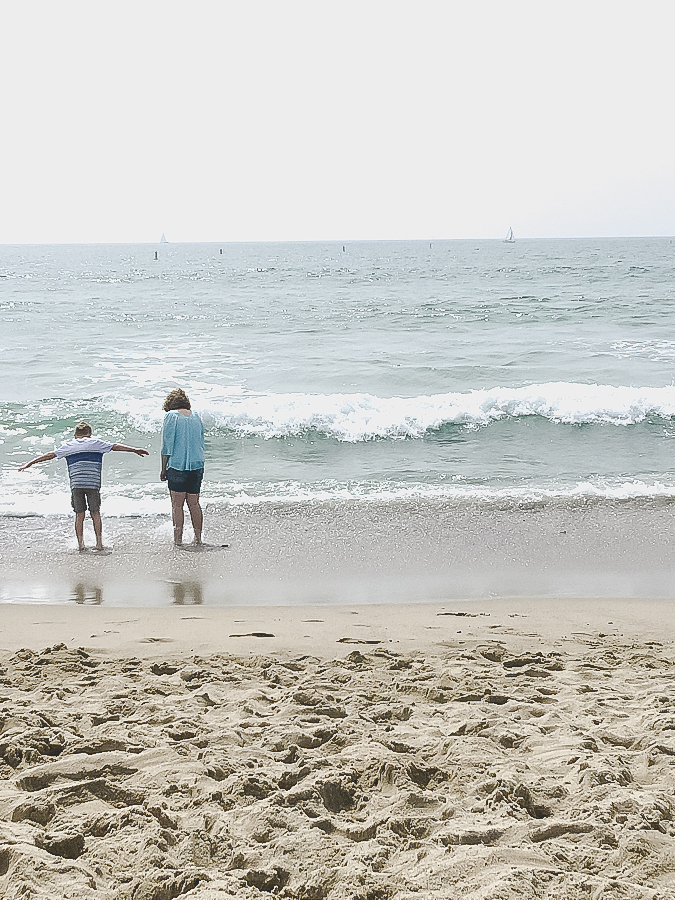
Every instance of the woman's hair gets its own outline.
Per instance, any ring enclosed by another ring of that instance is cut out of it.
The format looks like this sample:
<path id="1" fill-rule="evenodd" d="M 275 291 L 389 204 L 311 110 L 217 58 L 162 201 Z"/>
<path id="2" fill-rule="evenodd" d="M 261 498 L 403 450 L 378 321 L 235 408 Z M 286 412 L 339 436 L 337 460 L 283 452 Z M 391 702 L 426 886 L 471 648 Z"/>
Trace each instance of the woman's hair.
<path id="1" fill-rule="evenodd" d="M 166 413 L 171 410 L 184 409 L 191 410 L 191 405 L 188 397 L 182 389 L 175 389 L 169 393 L 165 401 L 163 408 Z"/>

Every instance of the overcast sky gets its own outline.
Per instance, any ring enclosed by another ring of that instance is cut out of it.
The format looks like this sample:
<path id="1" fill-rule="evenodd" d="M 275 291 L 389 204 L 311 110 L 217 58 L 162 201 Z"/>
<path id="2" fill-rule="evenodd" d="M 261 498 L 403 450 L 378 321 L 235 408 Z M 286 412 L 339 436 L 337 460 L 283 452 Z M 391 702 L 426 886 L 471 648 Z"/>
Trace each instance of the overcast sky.
<path id="1" fill-rule="evenodd" d="M 566 0 L 444 0 L 311 0 L 229 0 L 35 1 L 2 4 L 0 71 L 2 90 L 0 155 L 3 178 L 0 242 L 155 242 L 164 231 L 169 241 L 209 241 L 503 237 L 510 225 L 519 237 L 675 235 L 675 180 L 673 106 L 675 4 L 661 0 Z"/>

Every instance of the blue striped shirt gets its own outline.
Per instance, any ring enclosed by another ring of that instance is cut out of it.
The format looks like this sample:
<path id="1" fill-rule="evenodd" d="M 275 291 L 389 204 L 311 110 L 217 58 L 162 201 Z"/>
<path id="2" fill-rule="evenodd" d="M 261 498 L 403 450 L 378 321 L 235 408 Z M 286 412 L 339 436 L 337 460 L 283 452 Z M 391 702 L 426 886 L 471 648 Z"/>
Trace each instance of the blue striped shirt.
<path id="1" fill-rule="evenodd" d="M 67 462 L 71 488 L 100 489 L 103 454 L 112 451 L 113 443 L 89 436 L 70 440 L 54 451 L 57 458 L 65 458 Z"/>

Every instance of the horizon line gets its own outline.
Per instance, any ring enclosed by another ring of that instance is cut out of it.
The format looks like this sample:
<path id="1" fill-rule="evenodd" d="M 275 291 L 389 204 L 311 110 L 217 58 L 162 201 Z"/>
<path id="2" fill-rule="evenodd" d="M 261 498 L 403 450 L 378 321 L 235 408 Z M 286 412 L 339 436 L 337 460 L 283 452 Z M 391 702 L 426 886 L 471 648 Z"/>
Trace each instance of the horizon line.
<path id="1" fill-rule="evenodd" d="M 0 246 L 79 246 L 100 245 L 113 246 L 117 245 L 136 246 L 205 244 L 220 245 L 265 244 L 339 244 L 392 243 L 453 243 L 474 241 L 504 243 L 509 243 L 502 237 L 473 237 L 464 237 L 353 238 L 258 239 L 196 240 L 59 240 L 37 241 L 0 241 Z M 520 236 L 516 238 L 515 243 L 523 241 L 570 240 L 629 240 L 674 239 L 675 234 L 656 234 L 624 235 L 600 234 L 596 235 L 556 236 Z"/>

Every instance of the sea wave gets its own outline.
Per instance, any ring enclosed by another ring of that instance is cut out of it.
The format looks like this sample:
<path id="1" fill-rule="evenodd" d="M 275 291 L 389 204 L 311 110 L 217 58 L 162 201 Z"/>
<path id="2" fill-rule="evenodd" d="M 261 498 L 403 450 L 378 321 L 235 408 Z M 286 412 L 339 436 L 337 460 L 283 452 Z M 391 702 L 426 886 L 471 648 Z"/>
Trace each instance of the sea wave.
<path id="1" fill-rule="evenodd" d="M 383 397 L 368 393 L 254 393 L 238 387 L 225 387 L 207 382 L 190 386 L 190 395 L 209 432 L 242 437 L 269 439 L 318 435 L 341 442 L 356 443 L 377 440 L 418 439 L 454 426 L 476 429 L 507 419 L 539 418 L 556 424 L 630 426 L 652 419 L 669 420 L 675 416 L 675 386 L 639 387 L 567 382 L 550 382 L 514 387 L 498 387 L 406 397 Z M 98 396 L 74 403 L 60 399 L 46 399 L 28 406 L 5 406 L 0 431 L 0 440 L 32 433 L 25 441 L 61 439 L 81 417 L 89 420 L 97 431 L 122 435 L 130 430 L 155 435 L 162 429 L 164 395 L 136 396 Z"/>
<path id="2" fill-rule="evenodd" d="M 380 397 L 366 393 L 313 394 L 309 393 L 250 394 L 239 391 L 215 396 L 212 389 L 208 399 L 198 407 L 207 428 L 226 431 L 239 436 L 255 436 L 265 439 L 300 436 L 313 432 L 344 442 L 358 442 L 379 439 L 420 438 L 450 425 L 481 427 L 506 418 L 540 417 L 554 423 L 626 426 L 637 424 L 651 417 L 669 419 L 675 415 L 675 386 L 636 388 L 632 387 L 560 382 L 550 382 L 519 387 L 498 387 L 411 397 Z M 161 427 L 162 413 L 152 401 L 121 400 L 114 403 L 115 411 L 131 418 L 136 428 L 142 431 L 155 431 Z"/>

